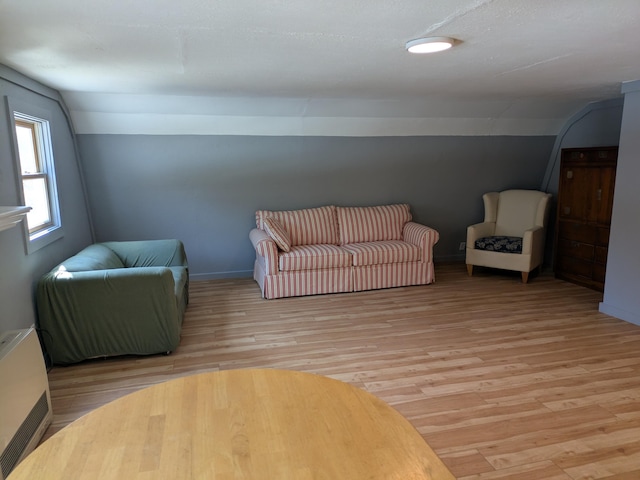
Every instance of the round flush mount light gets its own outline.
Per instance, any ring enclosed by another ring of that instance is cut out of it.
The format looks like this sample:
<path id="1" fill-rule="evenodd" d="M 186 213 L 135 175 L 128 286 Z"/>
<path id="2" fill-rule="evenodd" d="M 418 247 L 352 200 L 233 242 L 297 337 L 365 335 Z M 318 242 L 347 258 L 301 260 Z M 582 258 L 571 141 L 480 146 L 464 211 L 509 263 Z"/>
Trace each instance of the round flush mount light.
<path id="1" fill-rule="evenodd" d="M 453 38 L 447 37 L 426 37 L 424 38 L 415 39 L 406 43 L 406 49 L 411 53 L 421 54 L 438 52 L 446 50 L 450 48 L 454 45 L 455 41 Z"/>

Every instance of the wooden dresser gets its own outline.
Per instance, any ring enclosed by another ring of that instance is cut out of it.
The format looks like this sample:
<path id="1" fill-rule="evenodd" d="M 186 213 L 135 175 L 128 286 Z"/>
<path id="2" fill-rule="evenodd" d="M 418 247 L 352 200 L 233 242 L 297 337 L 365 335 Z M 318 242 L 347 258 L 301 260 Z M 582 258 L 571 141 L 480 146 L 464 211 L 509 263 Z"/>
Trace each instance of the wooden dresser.
<path id="1" fill-rule="evenodd" d="M 618 147 L 597 147 L 595 148 L 578 148 L 562 149 L 561 156 L 555 247 L 555 261 L 554 269 L 556 277 L 600 291 L 604 290 L 605 274 L 614 191 Z"/>

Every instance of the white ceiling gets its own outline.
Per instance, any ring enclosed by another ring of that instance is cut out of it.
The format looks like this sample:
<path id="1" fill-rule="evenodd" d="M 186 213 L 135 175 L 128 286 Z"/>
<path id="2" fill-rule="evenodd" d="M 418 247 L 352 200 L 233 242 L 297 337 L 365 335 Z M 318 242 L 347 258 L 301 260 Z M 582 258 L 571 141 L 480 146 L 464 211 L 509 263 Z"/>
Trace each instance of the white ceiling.
<path id="1" fill-rule="evenodd" d="M 132 0 L 0 0 L 0 62 L 61 92 L 72 110 L 100 112 L 157 112 L 208 115 L 262 115 L 350 117 L 566 119 L 587 103 L 620 96 L 621 82 L 640 79 L 640 0 Z M 427 35 L 452 36 L 460 41 L 452 50 L 421 57 L 407 53 L 404 46 L 408 40 Z"/>

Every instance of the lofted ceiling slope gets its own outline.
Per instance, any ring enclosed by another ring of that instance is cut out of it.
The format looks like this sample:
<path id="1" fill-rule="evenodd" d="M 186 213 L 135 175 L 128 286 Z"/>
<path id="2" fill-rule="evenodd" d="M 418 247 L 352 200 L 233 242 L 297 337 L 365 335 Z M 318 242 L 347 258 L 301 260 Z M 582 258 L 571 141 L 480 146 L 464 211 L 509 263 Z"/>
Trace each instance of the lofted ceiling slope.
<path id="1" fill-rule="evenodd" d="M 99 129 L 100 114 L 136 114 L 256 117 L 439 119 L 449 126 L 468 120 L 521 122 L 539 133 L 553 133 L 569 116 L 588 103 L 619 97 L 622 82 L 640 79 L 640 3 L 636 0 L 429 0 L 179 0 L 93 0 L 82 2 L 75 0 L 0 1 L 0 62 L 61 92 L 77 120 Z M 432 35 L 456 37 L 458 44 L 446 53 L 418 56 L 407 53 L 404 46 L 410 39 Z"/>

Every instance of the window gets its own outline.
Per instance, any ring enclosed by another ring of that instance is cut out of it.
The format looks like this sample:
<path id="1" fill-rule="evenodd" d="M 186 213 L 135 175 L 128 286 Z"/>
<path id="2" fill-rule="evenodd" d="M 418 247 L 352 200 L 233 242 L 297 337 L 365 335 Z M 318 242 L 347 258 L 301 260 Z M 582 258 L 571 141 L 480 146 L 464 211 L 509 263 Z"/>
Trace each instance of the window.
<path id="1" fill-rule="evenodd" d="M 26 250 L 30 253 L 62 237 L 63 233 L 61 228 L 50 126 L 47 111 L 41 111 L 11 102 L 7 98 L 12 113 L 15 132 L 14 143 L 14 151 L 16 159 L 17 176 L 19 185 L 20 203 L 33 209 L 28 213 L 25 221 L 27 233 Z"/>
<path id="2" fill-rule="evenodd" d="M 49 176 L 43 162 L 43 145 L 48 137 L 42 134 L 48 124 L 40 121 L 23 119 L 16 115 L 15 123 L 24 198 L 24 203 L 33 209 L 27 214 L 27 222 L 30 235 L 52 227 L 51 203 L 49 199 Z"/>

